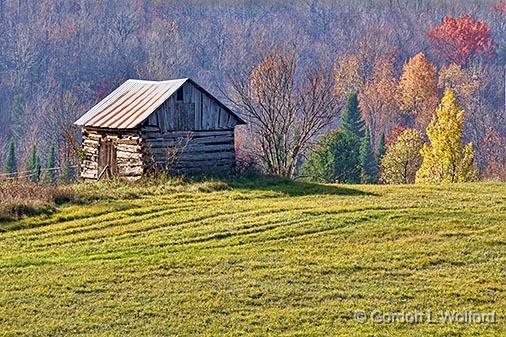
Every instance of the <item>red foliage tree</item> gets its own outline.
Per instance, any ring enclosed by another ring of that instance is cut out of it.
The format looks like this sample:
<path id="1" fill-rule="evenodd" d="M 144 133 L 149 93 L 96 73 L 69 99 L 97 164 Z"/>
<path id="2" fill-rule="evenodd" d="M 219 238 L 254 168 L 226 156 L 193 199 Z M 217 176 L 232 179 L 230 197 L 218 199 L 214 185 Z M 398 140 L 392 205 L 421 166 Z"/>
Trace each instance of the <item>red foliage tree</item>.
<path id="1" fill-rule="evenodd" d="M 494 5 L 494 10 L 502 15 L 506 14 L 506 1 L 504 0 L 501 1 Z"/>
<path id="2" fill-rule="evenodd" d="M 406 127 L 402 125 L 397 125 L 399 126 L 394 127 L 388 136 L 386 140 L 386 145 L 389 146 L 393 145 L 397 140 L 398 136 L 402 133 L 407 129 Z"/>
<path id="3" fill-rule="evenodd" d="M 497 47 L 496 42 L 492 39 L 491 30 L 484 21 L 474 20 L 469 14 L 458 18 L 448 16 L 443 19 L 442 24 L 430 31 L 428 35 L 433 41 L 436 47 L 442 54 L 442 55 L 447 62 L 456 63 L 462 65 L 466 63 L 472 55 L 483 54 L 489 54 L 494 52 Z"/>

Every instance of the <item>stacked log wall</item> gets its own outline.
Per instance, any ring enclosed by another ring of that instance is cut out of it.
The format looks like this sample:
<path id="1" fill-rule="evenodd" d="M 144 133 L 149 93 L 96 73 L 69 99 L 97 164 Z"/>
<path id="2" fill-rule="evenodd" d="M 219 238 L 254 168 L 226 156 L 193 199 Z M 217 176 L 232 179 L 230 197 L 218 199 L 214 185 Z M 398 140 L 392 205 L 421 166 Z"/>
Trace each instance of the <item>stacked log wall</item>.
<path id="1" fill-rule="evenodd" d="M 142 155 L 141 139 L 138 132 L 134 131 L 119 131 L 88 129 L 83 129 L 83 148 L 84 156 L 81 167 L 81 178 L 86 181 L 89 180 L 97 180 L 100 174 L 99 161 L 99 149 L 101 140 L 112 141 L 116 151 L 116 163 L 118 176 L 131 180 L 139 179 L 144 174 L 144 165 Z"/>
<path id="2" fill-rule="evenodd" d="M 192 173 L 200 172 L 205 173 L 229 172 L 235 168 L 234 129 L 203 131 L 184 131 L 162 132 L 157 127 L 145 127 L 141 129 L 142 140 L 145 153 L 149 153 L 153 158 L 159 168 L 166 169 L 173 172 Z M 167 162 L 167 152 L 175 149 L 177 153 L 175 162 Z"/>

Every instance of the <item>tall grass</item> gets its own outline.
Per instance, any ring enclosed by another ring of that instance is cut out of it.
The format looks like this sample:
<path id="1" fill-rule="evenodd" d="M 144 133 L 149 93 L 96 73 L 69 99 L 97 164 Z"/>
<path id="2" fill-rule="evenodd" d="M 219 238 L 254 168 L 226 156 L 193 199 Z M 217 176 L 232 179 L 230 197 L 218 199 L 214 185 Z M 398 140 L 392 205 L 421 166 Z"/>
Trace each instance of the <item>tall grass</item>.
<path id="1" fill-rule="evenodd" d="M 16 220 L 26 215 L 33 215 L 45 213 L 50 213 L 54 210 L 56 205 L 74 200 L 77 196 L 71 187 L 36 183 L 26 181 L 0 181 L 0 221 Z"/>

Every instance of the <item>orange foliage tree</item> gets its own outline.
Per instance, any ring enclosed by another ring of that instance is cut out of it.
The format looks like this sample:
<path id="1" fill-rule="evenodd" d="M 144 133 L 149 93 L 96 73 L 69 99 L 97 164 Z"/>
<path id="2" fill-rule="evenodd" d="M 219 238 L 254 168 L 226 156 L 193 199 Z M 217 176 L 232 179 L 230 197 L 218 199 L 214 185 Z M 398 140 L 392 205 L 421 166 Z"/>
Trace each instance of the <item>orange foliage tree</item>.
<path id="1" fill-rule="evenodd" d="M 357 56 L 352 54 L 353 55 L 348 55 L 339 57 L 334 73 L 335 85 L 334 95 L 340 100 L 344 102 L 349 94 L 352 92 L 360 92 L 365 83 L 363 64 Z"/>
<path id="2" fill-rule="evenodd" d="M 485 22 L 473 19 L 470 15 L 465 15 L 461 17 L 456 17 L 446 16 L 440 25 L 428 32 L 428 36 L 432 39 L 437 49 L 442 55 L 445 61 L 462 65 L 466 63 L 473 55 L 493 53 L 497 46 L 491 35 L 491 30 Z"/>
<path id="3" fill-rule="evenodd" d="M 438 94 L 436 74 L 436 67 L 428 61 L 423 53 L 418 53 L 407 62 L 404 66 L 399 85 L 399 90 L 400 108 L 403 110 L 406 124 L 416 126 L 420 131 L 425 130 L 434 112 L 438 102 Z"/>
<path id="4" fill-rule="evenodd" d="M 394 65 L 391 61 L 385 58 L 378 58 L 373 65 L 373 70 L 372 79 L 365 86 L 361 93 L 359 91 L 359 99 L 360 109 L 363 113 L 363 117 L 368 127 L 372 133 L 373 145 L 381 133 L 388 134 L 393 127 L 399 122 L 400 114 L 398 95 L 397 89 L 398 85 L 395 75 Z"/>

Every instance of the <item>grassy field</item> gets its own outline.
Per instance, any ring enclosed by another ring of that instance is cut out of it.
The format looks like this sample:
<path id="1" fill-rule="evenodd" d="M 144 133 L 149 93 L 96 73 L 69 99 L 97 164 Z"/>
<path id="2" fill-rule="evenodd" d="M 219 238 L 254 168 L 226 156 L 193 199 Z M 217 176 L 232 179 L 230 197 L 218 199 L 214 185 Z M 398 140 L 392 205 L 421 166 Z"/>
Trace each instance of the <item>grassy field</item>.
<path id="1" fill-rule="evenodd" d="M 225 183 L 216 181 L 187 184 L 179 182 L 126 187 L 115 183 L 76 187 L 83 193 L 104 197 L 87 204 L 62 206 L 54 213 L 0 224 L 0 336 L 192 336 L 196 335 L 223 336 L 255 335 L 296 336 L 506 336 L 506 184 L 485 183 L 444 186 L 374 186 L 316 185 L 273 180 L 262 181 Z M 399 312 L 413 313 L 429 311 L 439 320 L 440 311 L 496 312 L 496 323 L 420 322 L 373 323 L 369 316 Z M 358 310 L 368 314 L 363 324 L 353 317 Z"/>

